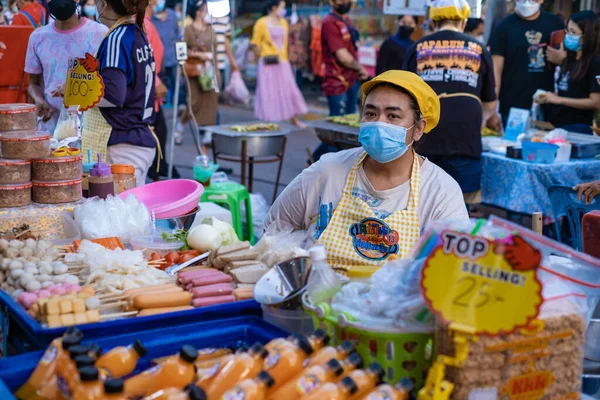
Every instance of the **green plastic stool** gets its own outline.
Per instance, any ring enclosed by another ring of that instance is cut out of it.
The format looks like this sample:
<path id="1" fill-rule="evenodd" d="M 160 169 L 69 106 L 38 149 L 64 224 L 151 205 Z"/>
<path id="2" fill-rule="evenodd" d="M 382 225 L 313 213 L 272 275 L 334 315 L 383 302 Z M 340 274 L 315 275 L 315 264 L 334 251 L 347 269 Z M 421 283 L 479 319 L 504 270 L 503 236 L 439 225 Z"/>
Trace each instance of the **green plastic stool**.
<path id="1" fill-rule="evenodd" d="M 232 225 L 237 235 L 240 240 L 247 240 L 254 245 L 253 224 L 251 204 L 249 192 L 245 186 L 239 183 L 233 182 L 216 182 L 205 188 L 204 192 L 201 198 L 201 202 L 211 202 L 224 205 L 228 207 L 232 215 Z M 245 236 L 242 227 L 241 209 L 240 204 L 243 200 L 245 202 L 246 214 L 246 222 L 247 232 Z"/>

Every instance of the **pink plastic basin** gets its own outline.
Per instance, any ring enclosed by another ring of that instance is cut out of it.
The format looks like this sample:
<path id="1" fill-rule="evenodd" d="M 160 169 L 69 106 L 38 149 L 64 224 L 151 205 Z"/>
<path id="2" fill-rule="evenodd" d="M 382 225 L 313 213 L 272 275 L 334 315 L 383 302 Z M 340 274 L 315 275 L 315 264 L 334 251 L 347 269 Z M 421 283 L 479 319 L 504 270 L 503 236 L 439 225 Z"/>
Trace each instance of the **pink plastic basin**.
<path id="1" fill-rule="evenodd" d="M 193 180 L 179 179 L 170 180 L 155 182 L 123 192 L 119 196 L 123 199 L 132 194 L 136 199 L 144 204 L 157 219 L 172 218 L 187 214 L 198 206 L 199 202 L 205 188 L 199 183 Z"/>

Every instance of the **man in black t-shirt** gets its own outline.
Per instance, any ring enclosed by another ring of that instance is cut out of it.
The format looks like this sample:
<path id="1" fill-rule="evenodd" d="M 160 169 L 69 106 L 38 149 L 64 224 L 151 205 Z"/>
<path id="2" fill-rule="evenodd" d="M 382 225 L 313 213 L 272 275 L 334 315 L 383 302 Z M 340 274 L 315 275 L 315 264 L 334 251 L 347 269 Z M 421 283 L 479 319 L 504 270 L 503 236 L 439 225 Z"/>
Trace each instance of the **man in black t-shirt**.
<path id="1" fill-rule="evenodd" d="M 430 15 L 436 32 L 420 40 L 407 51 L 405 60 L 404 69 L 416 73 L 435 90 L 441 100 L 441 114 L 439 124 L 418 147 L 419 154 L 423 155 L 442 168 L 458 182 L 463 192 L 467 204 L 480 203 L 481 157 L 482 150 L 481 137 L 482 122 L 490 120 L 492 116 L 496 116 L 496 98 L 494 77 L 491 56 L 483 44 L 472 37 L 463 33 L 470 10 L 465 0 L 436 0 L 430 9 Z M 495 117 L 497 125 L 500 121 Z"/>
<path id="2" fill-rule="evenodd" d="M 490 43 L 498 96 L 500 103 L 500 112 L 505 124 L 511 107 L 526 109 L 530 109 L 533 101 L 532 97 L 538 88 L 553 92 L 553 71 L 546 57 L 546 49 L 549 45 L 551 33 L 555 31 L 564 29 L 564 22 L 556 15 L 540 11 L 540 7 L 544 0 L 516 0 L 515 12 L 501 21 L 494 31 Z"/>

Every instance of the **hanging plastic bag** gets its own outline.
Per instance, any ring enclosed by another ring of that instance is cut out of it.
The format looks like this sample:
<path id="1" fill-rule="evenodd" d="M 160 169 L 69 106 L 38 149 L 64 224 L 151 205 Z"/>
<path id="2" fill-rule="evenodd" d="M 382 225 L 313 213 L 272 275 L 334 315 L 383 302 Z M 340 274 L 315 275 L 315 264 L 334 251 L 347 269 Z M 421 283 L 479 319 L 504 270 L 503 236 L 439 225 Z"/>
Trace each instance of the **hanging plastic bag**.
<path id="1" fill-rule="evenodd" d="M 240 71 L 233 71 L 231 74 L 230 81 L 225 90 L 226 94 L 228 98 L 232 103 L 243 104 L 245 105 L 249 103 L 250 99 L 250 95 L 248 90 L 244 82 Z"/>
<path id="2" fill-rule="evenodd" d="M 58 119 L 57 125 L 54 131 L 53 138 L 60 142 L 67 139 L 80 137 L 80 122 L 78 108 L 77 106 L 72 106 L 68 108 L 62 108 Z"/>
<path id="3" fill-rule="evenodd" d="M 204 65 L 200 74 L 198 77 L 198 81 L 200 85 L 201 90 L 207 92 L 205 91 L 210 91 L 214 89 L 214 68 L 212 62 L 206 61 Z"/>

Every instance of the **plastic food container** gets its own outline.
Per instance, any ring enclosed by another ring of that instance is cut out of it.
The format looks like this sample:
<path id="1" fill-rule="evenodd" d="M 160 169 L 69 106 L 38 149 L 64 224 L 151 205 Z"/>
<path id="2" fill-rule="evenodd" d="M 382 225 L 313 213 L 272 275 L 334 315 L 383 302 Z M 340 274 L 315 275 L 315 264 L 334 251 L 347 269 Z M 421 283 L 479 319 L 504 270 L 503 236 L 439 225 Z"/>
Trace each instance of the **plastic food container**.
<path id="1" fill-rule="evenodd" d="M 32 175 L 34 180 L 42 181 L 73 180 L 80 179 L 83 173 L 82 160 L 83 156 L 79 155 L 78 156 L 54 157 L 33 160 L 32 165 Z"/>
<path id="2" fill-rule="evenodd" d="M 182 241 L 168 242 L 163 239 L 161 232 L 156 232 L 155 234 L 139 236 L 131 238 L 130 244 L 133 250 L 140 250 L 144 249 L 143 253 L 146 258 L 149 258 L 151 254 L 155 252 L 162 256 L 174 251 L 177 251 L 185 245 Z"/>
<path id="3" fill-rule="evenodd" d="M 35 130 L 37 125 L 36 106 L 32 104 L 20 103 L 14 104 L 0 104 L 0 131 L 29 130 Z"/>
<path id="4" fill-rule="evenodd" d="M 11 184 L 23 184 L 31 181 L 31 161 L 27 160 L 17 160 L 1 159 L 0 157 L 0 185 Z"/>
<path id="5" fill-rule="evenodd" d="M 8 159 L 30 159 L 45 158 L 51 156 L 50 143 L 51 136 L 48 132 L 40 131 L 15 131 L 11 132 L 0 132 L 0 148 L 2 157 Z"/>
<path id="6" fill-rule="evenodd" d="M 26 206 L 31 204 L 32 198 L 32 182 L 27 182 L 29 183 L 14 185 L 0 185 L 0 208 L 6 208 Z"/>
<path id="7" fill-rule="evenodd" d="M 522 144 L 522 159 L 525 161 L 535 163 L 550 164 L 555 162 L 558 152 L 559 146 L 554 144 L 539 142 L 527 142 L 523 141 Z"/>
<path id="8" fill-rule="evenodd" d="M 50 182 L 40 181 L 33 181 L 32 194 L 32 198 L 34 202 L 42 204 L 59 204 L 79 201 L 82 196 L 82 178 L 74 180 L 67 180 Z"/>
<path id="9" fill-rule="evenodd" d="M 114 186 L 114 190 L 115 196 L 125 191 L 132 189 L 136 187 L 135 169 L 132 165 L 124 164 L 111 164 L 111 172 L 113 176 Z"/>

